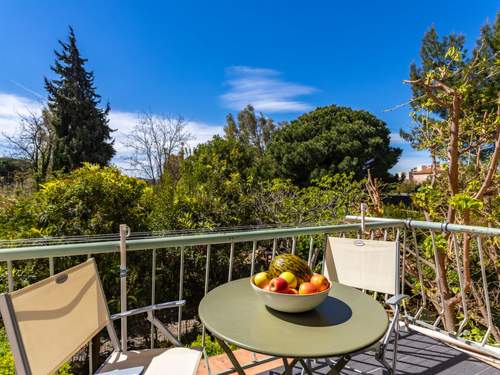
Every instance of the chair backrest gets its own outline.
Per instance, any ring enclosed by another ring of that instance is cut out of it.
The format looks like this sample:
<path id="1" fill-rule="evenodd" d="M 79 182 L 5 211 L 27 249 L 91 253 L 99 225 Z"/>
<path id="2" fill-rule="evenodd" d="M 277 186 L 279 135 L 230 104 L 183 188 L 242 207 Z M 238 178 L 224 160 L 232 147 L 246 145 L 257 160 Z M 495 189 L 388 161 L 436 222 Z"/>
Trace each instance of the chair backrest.
<path id="1" fill-rule="evenodd" d="M 110 322 L 108 308 L 97 271 L 95 261 L 91 259 L 70 269 L 24 288 L 11 293 L 1 294 L 0 299 L 0 308 L 15 361 L 17 375 L 41 375 L 52 374 Z"/>
<path id="2" fill-rule="evenodd" d="M 352 287 L 394 295 L 399 292 L 399 241 L 391 241 L 361 240 L 348 238 L 327 237 L 327 241 L 324 272 L 329 279 Z"/>

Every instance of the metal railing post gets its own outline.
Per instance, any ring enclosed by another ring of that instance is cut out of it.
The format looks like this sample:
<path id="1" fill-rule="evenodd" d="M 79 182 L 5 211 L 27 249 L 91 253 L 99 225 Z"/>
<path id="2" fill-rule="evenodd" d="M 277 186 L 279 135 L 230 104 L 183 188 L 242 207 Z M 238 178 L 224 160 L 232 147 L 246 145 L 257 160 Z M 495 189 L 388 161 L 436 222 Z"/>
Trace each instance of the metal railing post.
<path id="1" fill-rule="evenodd" d="M 401 280 L 400 293 L 404 295 L 405 287 L 405 278 L 406 258 L 406 229 L 404 229 L 403 232 L 403 236 L 402 251 L 401 256 L 402 260 L 401 265 Z M 406 314 L 406 300 L 405 302 L 404 300 L 402 305 L 404 310 L 405 316 Z"/>
<path id="2" fill-rule="evenodd" d="M 121 224 L 119 228 L 120 236 L 120 297 L 121 311 L 122 313 L 127 311 L 127 290 L 126 292 L 127 283 L 126 276 L 127 278 L 126 255 L 126 246 L 127 248 L 126 240 L 128 229 L 127 225 Z M 123 317 L 121 320 L 121 348 L 122 352 L 127 352 L 127 342 L 128 338 L 127 333 L 127 318 Z"/>
<path id="3" fill-rule="evenodd" d="M 184 269 L 184 254 L 185 250 L 184 247 L 181 247 L 180 252 L 180 265 L 179 286 L 179 300 L 183 300 L 183 291 Z M 178 340 L 180 341 L 181 337 L 181 333 L 182 311 L 182 305 L 180 305 L 178 311 Z"/>
<path id="4" fill-rule="evenodd" d="M 207 245 L 206 256 L 206 264 L 205 281 L 204 290 L 204 294 L 205 296 L 208 292 L 209 286 L 208 288 L 209 281 L 210 261 L 211 249 L 211 245 L 209 244 Z M 204 325 L 203 324 L 202 333 L 202 346 L 205 347 L 205 343 L 206 329 Z"/>
<path id="5" fill-rule="evenodd" d="M 462 307 L 464 314 L 463 320 L 459 325 L 459 327 L 457 331 L 457 335 L 460 335 L 468 321 L 468 310 L 466 300 L 466 296 L 464 286 L 463 276 L 462 269 L 463 269 L 461 265 L 460 260 L 456 235 L 457 234 L 453 233 L 452 238 L 454 253 L 456 260 L 457 272 L 459 280 L 460 290 L 462 301 Z"/>
<path id="6" fill-rule="evenodd" d="M 232 273 L 233 269 L 234 257 L 235 243 L 233 242 L 231 242 L 230 247 L 229 267 L 228 274 L 228 282 L 232 280 Z"/>
<path id="7" fill-rule="evenodd" d="M 53 276 L 54 274 L 54 259 L 53 257 L 49 257 L 49 272 L 50 276 Z"/>
<path id="8" fill-rule="evenodd" d="M 422 304 L 421 308 L 417 311 L 414 317 L 416 319 L 418 319 L 423 312 L 427 304 L 427 299 L 424 288 L 424 283 L 423 276 L 420 259 L 420 255 L 418 246 L 418 242 L 416 233 L 415 229 L 412 229 L 412 234 L 414 242 L 415 248 L 415 252 L 417 272 L 418 277 L 420 286 L 420 291 L 422 299 Z"/>
<path id="9" fill-rule="evenodd" d="M 257 241 L 253 241 L 252 248 L 251 265 L 251 269 L 250 276 L 253 276 L 255 268 L 256 248 L 257 250 Z"/>
<path id="10" fill-rule="evenodd" d="M 92 339 L 91 339 L 88 344 L 89 356 L 88 360 L 89 366 L 89 375 L 91 375 L 94 373 L 93 358 L 93 344 Z M 91 258 L 93 256 L 90 254 L 87 255 L 87 260 Z"/>
<path id="11" fill-rule="evenodd" d="M 14 290 L 14 282 L 12 273 L 13 271 L 12 265 L 12 261 L 8 260 L 10 261 L 7 261 L 7 271 L 8 287 L 8 291 L 11 292 Z"/>
<path id="12" fill-rule="evenodd" d="M 433 230 L 430 231 L 431 235 L 432 247 L 433 251 L 435 267 L 436 267 L 436 283 L 438 288 L 441 305 L 441 311 L 438 312 L 438 317 L 433 324 L 436 328 L 442 319 L 443 321 L 444 307 L 445 302 L 444 300 L 443 293 L 441 285 L 441 279 L 442 275 L 441 275 L 439 262 L 435 240 L 435 234 Z"/>
<path id="13" fill-rule="evenodd" d="M 156 249 L 152 249 L 152 262 L 151 277 L 152 281 L 151 290 L 151 304 L 154 305 L 156 300 Z M 155 328 L 153 323 L 151 323 L 150 332 L 150 348 L 152 349 L 154 348 L 155 334 Z M 154 314 L 154 311 L 151 313 Z"/>
<path id="14" fill-rule="evenodd" d="M 312 267 L 311 260 L 312 262 L 312 256 L 314 245 L 314 238 L 311 234 L 310 238 L 310 242 L 308 256 L 308 263 L 309 267 Z"/>
<path id="15" fill-rule="evenodd" d="M 273 260 L 276 255 L 277 245 L 277 238 L 273 238 L 272 254 L 272 258 Z"/>
<path id="16" fill-rule="evenodd" d="M 484 259 L 482 245 L 482 241 L 480 235 L 477 238 L 478 249 L 480 261 L 482 279 L 483 283 L 483 287 L 485 302 L 487 313 L 488 327 L 486 332 L 481 342 L 481 346 L 484 346 L 487 342 L 492 330 L 493 324 L 491 310 L 490 302 L 489 298 L 488 285 L 486 274 Z"/>

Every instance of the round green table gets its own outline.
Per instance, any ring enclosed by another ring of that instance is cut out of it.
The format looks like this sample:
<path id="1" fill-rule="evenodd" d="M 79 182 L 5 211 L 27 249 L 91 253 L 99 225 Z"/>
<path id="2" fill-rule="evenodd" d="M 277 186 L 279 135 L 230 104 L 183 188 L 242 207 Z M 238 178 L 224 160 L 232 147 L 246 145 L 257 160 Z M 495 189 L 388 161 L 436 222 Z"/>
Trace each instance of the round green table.
<path id="1" fill-rule="evenodd" d="M 302 363 L 301 359 L 334 357 L 356 352 L 373 345 L 385 334 L 388 324 L 388 317 L 382 305 L 370 296 L 354 288 L 338 283 L 334 283 L 327 299 L 314 310 L 296 314 L 279 312 L 265 306 L 252 289 L 249 277 L 224 284 L 210 291 L 202 300 L 199 306 L 199 316 L 206 328 L 217 338 L 235 366 L 236 370 L 241 373 L 224 341 L 254 352 L 285 358 L 295 358 Z"/>

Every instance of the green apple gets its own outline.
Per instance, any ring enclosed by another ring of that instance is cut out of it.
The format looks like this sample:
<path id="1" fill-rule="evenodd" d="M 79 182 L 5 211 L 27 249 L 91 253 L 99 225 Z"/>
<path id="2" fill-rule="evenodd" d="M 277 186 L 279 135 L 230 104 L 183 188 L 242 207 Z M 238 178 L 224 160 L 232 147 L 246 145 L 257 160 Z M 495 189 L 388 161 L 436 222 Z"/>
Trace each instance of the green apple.
<path id="1" fill-rule="evenodd" d="M 279 277 L 284 279 L 287 281 L 289 288 L 293 289 L 297 287 L 297 280 L 294 274 L 288 271 L 286 272 L 281 273 Z"/>
<path id="2" fill-rule="evenodd" d="M 253 280 L 255 285 L 260 288 L 264 288 L 268 283 L 269 281 L 268 277 L 267 272 L 260 272 L 255 275 Z"/>

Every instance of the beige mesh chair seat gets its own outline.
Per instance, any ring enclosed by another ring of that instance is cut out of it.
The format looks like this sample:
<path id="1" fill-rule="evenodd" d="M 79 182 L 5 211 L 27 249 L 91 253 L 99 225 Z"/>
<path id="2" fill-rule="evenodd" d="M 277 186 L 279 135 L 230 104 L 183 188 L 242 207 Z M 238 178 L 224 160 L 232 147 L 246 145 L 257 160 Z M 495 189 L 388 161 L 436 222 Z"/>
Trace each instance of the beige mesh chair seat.
<path id="1" fill-rule="evenodd" d="M 52 374 L 90 341 L 90 339 L 106 327 L 115 350 L 98 372 L 102 373 L 135 375 L 144 374 L 167 374 L 192 375 L 196 373 L 202 352 L 184 347 L 152 313 L 156 310 L 184 305 L 185 301 L 177 301 L 149 306 L 110 316 L 94 259 L 91 259 L 79 265 L 15 292 L 0 294 L 0 310 L 13 354 L 17 375 L 45 375 Z M 113 324 L 113 320 L 142 313 L 147 313 L 147 319 L 177 347 L 171 349 L 121 352 L 117 336 Z"/>
<path id="2" fill-rule="evenodd" d="M 192 375 L 196 374 L 201 356 L 201 352 L 193 349 L 177 347 L 172 349 L 153 349 L 138 351 L 128 351 L 127 353 L 115 352 L 108 358 L 106 362 L 97 372 L 97 374 L 106 375 L 115 373 L 119 370 L 131 369 L 135 368 L 142 369 L 140 373 L 145 375 L 154 374 L 187 374 Z"/>
<path id="3" fill-rule="evenodd" d="M 397 346 L 399 330 L 398 322 L 400 310 L 400 303 L 409 296 L 399 294 L 400 278 L 400 267 L 399 234 L 395 241 L 386 241 L 366 240 L 346 238 L 328 237 L 325 256 L 324 273 L 329 279 L 359 289 L 391 295 L 385 302 L 393 311 L 393 318 L 382 341 L 371 348 L 375 350 L 377 360 L 381 362 L 390 374 L 394 374 L 396 370 L 397 356 Z M 394 335 L 394 351 L 391 366 L 385 359 L 385 351 L 391 335 Z M 340 373 L 340 368 L 346 365 L 350 357 L 345 355 L 334 368 Z"/>

